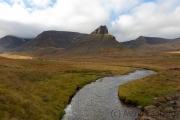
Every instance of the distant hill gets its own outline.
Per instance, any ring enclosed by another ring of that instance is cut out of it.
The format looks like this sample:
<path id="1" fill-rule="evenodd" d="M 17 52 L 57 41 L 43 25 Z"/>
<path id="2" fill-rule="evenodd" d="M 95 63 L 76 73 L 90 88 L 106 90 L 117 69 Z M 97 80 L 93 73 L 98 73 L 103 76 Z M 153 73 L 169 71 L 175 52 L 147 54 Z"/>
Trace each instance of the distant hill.
<path id="1" fill-rule="evenodd" d="M 101 26 L 95 30 L 90 34 L 84 37 L 69 47 L 65 49 L 65 52 L 68 53 L 72 54 L 87 55 L 103 54 L 114 53 L 120 52 L 124 50 L 127 50 L 127 48 L 123 45 L 117 41 L 113 35 L 108 34 L 108 30 L 106 26 Z"/>
<path id="2" fill-rule="evenodd" d="M 14 36 L 8 35 L 0 39 L 0 53 L 7 52 L 24 44 L 31 40 L 32 39 L 25 38 L 21 38 Z"/>
<path id="3" fill-rule="evenodd" d="M 137 50 L 150 51 L 169 51 L 180 50 L 180 38 L 174 39 L 156 38 L 158 37 L 147 37 L 141 36 L 137 38 L 137 39 L 129 41 L 123 42 L 121 43 L 124 45 L 128 47 L 129 48 Z"/>
<path id="4" fill-rule="evenodd" d="M 51 53 L 57 51 L 57 50 L 66 48 L 74 43 L 83 37 L 87 35 L 85 34 L 75 32 L 59 31 L 44 31 L 35 38 L 33 39 L 29 42 L 21 46 L 16 49 L 15 48 L 15 52 L 20 53 L 28 53 L 37 54 L 41 55 Z"/>
<path id="5" fill-rule="evenodd" d="M 177 39 L 173 39 L 166 43 L 161 45 L 161 47 L 159 44 L 160 47 L 165 48 L 166 51 L 180 51 L 180 38 L 175 38 Z M 158 46 L 157 45 L 157 47 L 158 47 Z"/>
<path id="6" fill-rule="evenodd" d="M 144 45 L 152 45 L 161 44 L 168 43 L 170 40 L 171 39 L 167 39 L 155 37 L 147 37 L 141 36 L 137 38 L 137 39 L 129 41 L 123 42 L 121 43 L 124 45 L 130 48 L 138 48 Z"/>
<path id="7" fill-rule="evenodd" d="M 45 31 L 38 35 L 36 38 L 32 39 L 19 38 L 14 36 L 6 36 L 0 39 L 0 53 L 8 52 L 6 53 L 9 54 L 13 55 L 17 54 L 21 55 L 44 56 L 50 56 L 48 55 L 54 56 L 58 58 L 59 56 L 63 56 L 67 57 L 71 55 L 85 55 L 102 56 L 129 57 L 138 56 L 142 56 L 147 55 L 143 52 L 156 51 L 154 52 L 176 51 L 180 51 L 180 38 L 173 39 L 169 39 L 154 37 L 149 37 L 141 36 L 134 40 L 123 42 L 122 43 L 118 42 L 114 36 L 108 33 L 108 30 L 106 26 L 101 26 L 96 29 L 90 34 L 79 33 L 75 32 L 61 31 Z"/>

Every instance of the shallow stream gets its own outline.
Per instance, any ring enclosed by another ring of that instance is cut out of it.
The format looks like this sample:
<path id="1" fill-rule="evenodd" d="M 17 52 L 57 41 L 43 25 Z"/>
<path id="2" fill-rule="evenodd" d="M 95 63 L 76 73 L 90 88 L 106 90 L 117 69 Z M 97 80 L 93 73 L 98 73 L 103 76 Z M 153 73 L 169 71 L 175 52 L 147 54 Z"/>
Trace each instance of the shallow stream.
<path id="1" fill-rule="evenodd" d="M 66 109 L 65 108 L 66 113 L 62 119 L 63 120 L 135 120 L 140 110 L 134 107 L 130 107 L 122 104 L 119 99 L 118 96 L 118 87 L 121 85 L 131 81 L 137 79 L 151 75 L 156 73 L 154 71 L 148 70 L 136 69 L 135 72 L 120 76 L 105 77 L 85 86 L 80 90 L 76 93 L 76 94 L 72 99 L 71 103 L 68 105 Z"/>

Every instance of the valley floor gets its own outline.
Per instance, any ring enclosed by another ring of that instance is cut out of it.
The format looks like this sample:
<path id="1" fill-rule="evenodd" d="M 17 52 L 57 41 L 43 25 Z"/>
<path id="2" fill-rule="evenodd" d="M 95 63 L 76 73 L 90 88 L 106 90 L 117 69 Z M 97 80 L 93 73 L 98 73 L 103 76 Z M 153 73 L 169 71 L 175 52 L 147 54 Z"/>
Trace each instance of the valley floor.
<path id="1" fill-rule="evenodd" d="M 152 104 L 153 98 L 156 96 L 160 96 L 165 93 L 174 92 L 180 90 L 180 54 L 162 54 L 160 55 L 153 56 L 146 58 L 142 57 L 136 58 L 98 58 L 94 57 L 66 58 L 62 58 L 58 60 L 46 60 L 42 58 L 31 59 L 16 59 L 16 60 L 4 58 L 0 58 L 0 119 L 6 120 L 9 119 L 17 120 L 21 119 L 36 120 L 44 120 L 59 119 L 64 113 L 64 109 L 69 102 L 71 98 L 76 92 L 79 89 L 85 85 L 99 78 L 107 76 L 126 74 L 133 71 L 133 67 L 137 67 L 141 68 L 150 69 L 157 71 L 157 74 L 155 75 L 134 81 L 119 87 L 119 95 L 125 102 L 144 106 Z"/>

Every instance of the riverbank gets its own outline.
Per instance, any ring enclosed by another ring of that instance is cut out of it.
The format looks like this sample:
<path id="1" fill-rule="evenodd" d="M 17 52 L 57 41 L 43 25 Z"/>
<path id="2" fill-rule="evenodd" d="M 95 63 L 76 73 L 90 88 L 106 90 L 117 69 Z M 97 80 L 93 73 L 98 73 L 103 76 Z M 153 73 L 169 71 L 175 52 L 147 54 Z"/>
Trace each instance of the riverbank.
<path id="1" fill-rule="evenodd" d="M 179 120 L 180 118 L 180 90 L 179 92 L 171 93 L 167 93 L 162 96 L 158 97 L 155 97 L 154 100 L 153 105 L 148 106 L 144 107 L 142 112 L 140 113 L 138 118 L 135 120 Z"/>
<path id="2" fill-rule="evenodd" d="M 15 60 L 4 58 L 0 58 L 0 111 L 0 119 L 4 120 L 7 119 L 12 119 L 17 120 L 21 119 L 32 120 L 38 120 L 42 119 L 49 120 L 57 120 L 65 113 L 64 110 L 67 105 L 73 94 L 75 94 L 78 86 L 78 89 L 82 88 L 85 85 L 105 76 L 110 76 L 120 74 L 125 74 L 133 71 L 133 69 L 119 66 L 119 62 L 115 65 L 110 61 L 98 59 L 89 58 L 69 59 L 63 59 L 59 61 L 55 60 L 52 61 L 40 59 L 26 60 L 19 59 Z"/>
<path id="3" fill-rule="evenodd" d="M 179 90 L 180 90 L 180 85 L 179 81 L 180 77 L 180 70 L 179 72 L 180 64 L 180 56 L 176 54 L 177 55 L 173 55 L 165 54 L 167 55 L 154 56 L 146 58 L 143 57 L 139 58 L 96 58 L 92 57 L 74 58 L 61 58 L 61 60 L 45 60 L 41 58 L 34 59 L 30 60 L 25 60 L 20 59 L 14 60 L 0 57 L 0 119 L 12 119 L 16 120 L 21 119 L 32 120 L 47 119 L 45 120 L 57 119 L 65 113 L 64 110 L 68 102 L 72 95 L 76 92 L 77 86 L 81 87 L 88 83 L 92 82 L 99 78 L 111 75 L 121 75 L 126 74 L 133 71 L 132 67 L 151 69 L 156 71 L 159 73 L 153 76 L 142 79 L 142 85 L 137 82 L 133 88 L 140 86 L 139 93 L 144 96 L 149 95 L 149 99 L 153 101 L 154 96 L 157 97 L 161 95 L 161 90 L 158 94 L 159 89 L 162 89 L 162 94 L 172 90 L 173 92 Z M 130 93 L 134 90 L 127 86 L 127 88 Z M 154 84 L 154 87 L 150 86 Z M 134 93 L 135 95 L 139 94 Z"/>
<path id="4" fill-rule="evenodd" d="M 155 70 L 157 71 L 157 74 L 144 78 L 133 81 L 123 85 L 119 87 L 119 91 L 118 94 L 120 99 L 125 102 L 129 104 L 132 104 L 136 106 L 140 105 L 141 106 L 145 107 L 151 105 L 153 105 L 154 99 L 154 98 L 158 97 L 161 98 L 161 96 L 166 94 L 169 93 L 174 93 L 180 90 L 180 55 L 171 55 L 173 56 L 168 56 L 164 57 L 160 56 L 160 57 L 154 59 L 152 58 L 143 59 L 140 61 L 135 61 L 137 62 L 132 61 L 131 65 L 135 67 L 137 66 L 141 68 L 143 68 Z M 129 62 L 131 61 L 130 59 Z"/>
<path id="5" fill-rule="evenodd" d="M 119 118 L 122 120 L 130 120 L 134 119 L 139 116 L 138 115 L 139 109 L 121 104 L 117 95 L 117 93 L 119 85 L 123 84 L 138 78 L 145 77 L 149 75 L 155 74 L 155 72 L 148 70 L 135 70 L 135 71 L 126 75 L 118 76 L 107 77 L 97 80 L 97 81 L 87 85 L 82 88 L 72 99 L 71 103 L 67 106 L 66 111 L 66 113 L 62 120 L 85 120 L 83 119 L 92 120 L 98 120 L 102 119 L 115 120 Z M 135 114 L 131 115 L 123 115 L 130 112 L 128 111 L 130 111 Z M 115 112 L 119 112 L 116 115 Z"/>

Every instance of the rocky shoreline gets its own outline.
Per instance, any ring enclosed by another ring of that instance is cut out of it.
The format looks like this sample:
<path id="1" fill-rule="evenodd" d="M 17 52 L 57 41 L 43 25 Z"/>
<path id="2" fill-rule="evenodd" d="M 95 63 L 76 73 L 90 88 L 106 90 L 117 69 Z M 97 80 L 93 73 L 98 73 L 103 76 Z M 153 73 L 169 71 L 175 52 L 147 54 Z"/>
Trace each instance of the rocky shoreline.
<path id="1" fill-rule="evenodd" d="M 142 109 L 142 112 L 141 112 L 136 120 L 180 120 L 180 91 L 174 93 L 170 93 L 160 96 L 162 97 L 155 97 L 154 100 L 154 104 L 149 106 L 147 106 L 143 108 L 141 106 L 137 106 Z"/>

